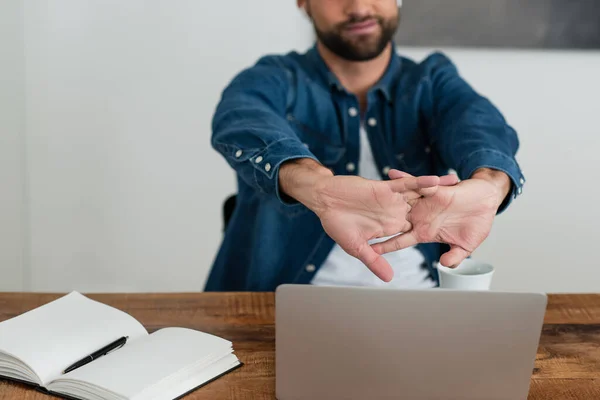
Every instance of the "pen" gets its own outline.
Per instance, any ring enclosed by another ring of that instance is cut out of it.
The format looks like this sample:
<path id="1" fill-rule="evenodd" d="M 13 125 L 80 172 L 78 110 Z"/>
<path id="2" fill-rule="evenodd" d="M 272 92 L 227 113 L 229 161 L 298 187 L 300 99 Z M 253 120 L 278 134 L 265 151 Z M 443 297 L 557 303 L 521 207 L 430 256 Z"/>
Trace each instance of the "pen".
<path id="1" fill-rule="evenodd" d="M 129 336 L 124 336 L 98 350 L 84 358 L 76 362 L 64 370 L 63 375 L 86 364 L 98 358 L 107 354 L 112 351 L 124 346 Z"/>

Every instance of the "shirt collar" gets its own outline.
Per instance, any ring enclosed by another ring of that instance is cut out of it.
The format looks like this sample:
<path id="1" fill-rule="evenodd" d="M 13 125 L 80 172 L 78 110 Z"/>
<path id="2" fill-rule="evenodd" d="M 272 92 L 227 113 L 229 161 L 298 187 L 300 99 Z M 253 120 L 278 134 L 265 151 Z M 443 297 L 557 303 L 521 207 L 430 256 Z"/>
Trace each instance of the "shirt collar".
<path id="1" fill-rule="evenodd" d="M 396 48 L 394 43 L 392 43 L 392 56 L 384 74 L 376 84 L 372 87 L 370 91 L 378 91 L 382 93 L 388 102 L 391 101 L 391 89 L 397 74 L 400 69 L 401 61 L 396 52 Z M 335 88 L 340 91 L 347 92 L 333 72 L 332 73 L 319 53 L 316 43 L 308 52 L 307 54 L 309 58 L 316 67 L 319 74 L 322 77 L 329 88 Z"/>

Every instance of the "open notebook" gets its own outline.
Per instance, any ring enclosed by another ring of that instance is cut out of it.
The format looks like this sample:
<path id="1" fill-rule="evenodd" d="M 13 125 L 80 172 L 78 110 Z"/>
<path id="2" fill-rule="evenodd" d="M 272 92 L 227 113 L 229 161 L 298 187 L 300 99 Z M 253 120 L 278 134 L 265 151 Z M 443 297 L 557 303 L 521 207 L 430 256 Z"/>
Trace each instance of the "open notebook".
<path id="1" fill-rule="evenodd" d="M 232 343 L 219 337 L 186 328 L 165 328 L 149 334 L 138 321 L 126 313 L 88 298 L 75 291 L 65 296 L 21 315 L 0 323 L 0 376 L 34 385 L 40 390 L 68 398 L 90 400 L 171 400 L 181 397 L 242 364 L 233 353 Z M 62 373 L 70 365 L 123 336 L 129 336 L 125 346 L 68 373 Z"/>

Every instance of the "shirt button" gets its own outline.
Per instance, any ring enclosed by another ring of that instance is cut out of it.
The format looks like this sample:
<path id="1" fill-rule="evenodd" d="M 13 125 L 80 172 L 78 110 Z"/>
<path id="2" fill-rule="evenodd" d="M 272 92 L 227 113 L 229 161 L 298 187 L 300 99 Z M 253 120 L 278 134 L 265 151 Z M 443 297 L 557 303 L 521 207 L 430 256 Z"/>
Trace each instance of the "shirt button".
<path id="1" fill-rule="evenodd" d="M 354 163 L 351 162 L 346 165 L 346 168 L 348 172 L 352 172 L 355 171 L 356 167 Z"/>
<path id="2" fill-rule="evenodd" d="M 264 169 L 265 167 L 266 172 L 269 172 L 271 170 L 271 166 L 270 163 L 266 163 Z"/>
<path id="3" fill-rule="evenodd" d="M 243 153 L 242 150 L 237 150 L 235 154 L 236 159 L 237 158 L 240 158 L 241 157 Z"/>
<path id="4" fill-rule="evenodd" d="M 305 270 L 310 273 L 314 272 L 316 269 L 315 265 L 311 264 L 310 264 L 305 267 Z"/>
<path id="5" fill-rule="evenodd" d="M 523 190 L 522 191 L 522 187 L 519 187 L 517 191 L 518 194 L 521 195 Z"/>
<path id="6" fill-rule="evenodd" d="M 525 182 L 524 178 L 520 178 L 520 183 L 522 186 Z"/>
<path id="7" fill-rule="evenodd" d="M 388 175 L 390 171 L 390 167 L 389 166 L 385 166 L 382 170 L 383 175 L 386 176 Z"/>
<path id="8" fill-rule="evenodd" d="M 431 148 L 429 146 L 425 148 L 425 151 L 428 155 L 431 151 Z"/>
<path id="9" fill-rule="evenodd" d="M 377 120 L 374 118 L 369 118 L 367 122 L 369 126 L 374 127 L 377 125 Z"/>
<path id="10" fill-rule="evenodd" d="M 259 164 L 260 163 L 263 161 L 263 157 L 262 156 L 258 156 L 255 160 L 255 163 Z"/>
<path id="11" fill-rule="evenodd" d="M 356 117 L 358 114 L 358 110 L 354 107 L 350 107 L 348 110 L 349 115 L 352 117 Z"/>

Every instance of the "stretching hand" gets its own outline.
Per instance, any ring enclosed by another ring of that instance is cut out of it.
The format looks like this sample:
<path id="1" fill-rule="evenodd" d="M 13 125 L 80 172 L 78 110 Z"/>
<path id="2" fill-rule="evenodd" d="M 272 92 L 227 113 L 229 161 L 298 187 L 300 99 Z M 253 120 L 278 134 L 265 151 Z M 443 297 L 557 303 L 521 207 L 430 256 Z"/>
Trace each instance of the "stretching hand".
<path id="1" fill-rule="evenodd" d="M 360 260 L 377 276 L 384 281 L 390 281 L 393 277 L 393 270 L 387 261 L 368 244 L 370 240 L 412 230 L 411 225 L 406 217 L 411 208 L 411 204 L 421 198 L 434 196 L 439 189 L 439 185 L 454 185 L 458 180 L 453 176 L 439 177 L 435 176 L 411 177 L 388 181 L 375 181 L 353 176 L 335 176 L 312 160 L 300 160 L 283 165 L 279 175 L 281 188 L 287 195 L 303 203 L 319 217 L 325 231 L 344 251 Z"/>
<path id="2" fill-rule="evenodd" d="M 505 198 L 510 188 L 510 181 L 504 173 L 498 171 L 482 170 L 474 174 L 472 178 L 465 180 L 454 186 L 448 187 L 439 187 L 433 195 L 418 200 L 412 209 L 407 219 L 412 225 L 412 230 L 384 242 L 371 246 L 377 254 L 382 254 L 406 248 L 421 243 L 436 242 L 449 244 L 451 249 L 441 257 L 440 262 L 444 266 L 455 267 L 471 254 L 489 235 L 495 216 L 500 205 Z M 389 174 L 390 178 L 395 180 L 414 179 L 411 175 L 393 169 Z"/>
<path id="3" fill-rule="evenodd" d="M 315 211 L 319 217 L 326 233 L 333 239 L 349 254 L 361 260 L 373 273 L 386 282 L 393 278 L 393 271 L 388 262 L 369 245 L 369 240 L 393 235 L 411 230 L 411 225 L 406 217 L 411 208 L 410 204 L 421 197 L 421 193 L 430 197 L 438 190 L 439 178 L 435 176 L 427 176 L 391 181 L 373 181 L 357 177 L 337 176 L 325 183 L 321 190 L 321 207 L 317 207 Z"/>

